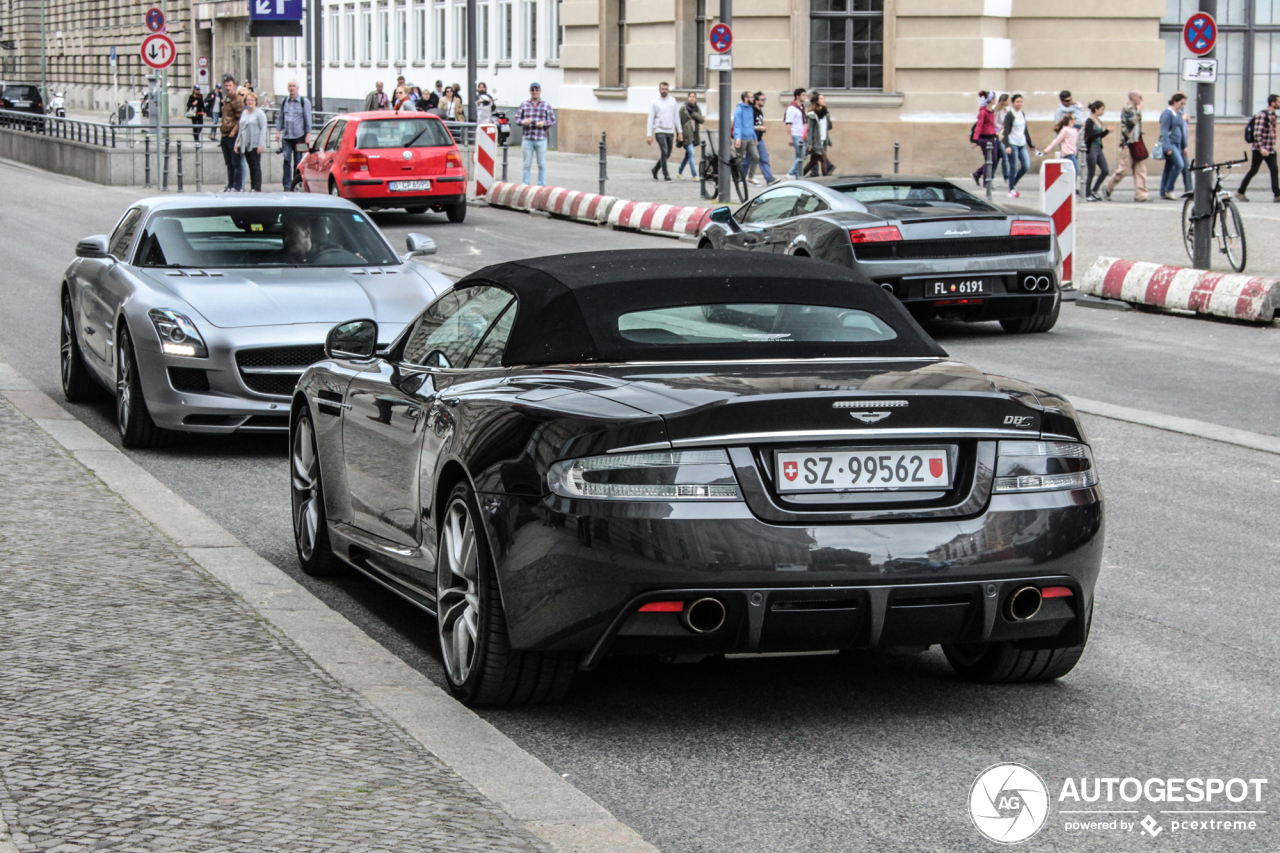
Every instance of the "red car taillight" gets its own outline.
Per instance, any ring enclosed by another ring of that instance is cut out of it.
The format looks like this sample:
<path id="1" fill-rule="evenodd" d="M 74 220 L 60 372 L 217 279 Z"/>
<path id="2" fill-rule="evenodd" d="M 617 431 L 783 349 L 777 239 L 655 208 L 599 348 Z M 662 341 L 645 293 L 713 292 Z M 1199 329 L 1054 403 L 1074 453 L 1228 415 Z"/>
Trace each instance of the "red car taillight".
<path id="1" fill-rule="evenodd" d="M 343 166 L 343 171 L 368 171 L 368 156 L 358 153 L 351 153 L 347 158 Z"/>
<path id="2" fill-rule="evenodd" d="M 1010 236 L 1051 236 L 1051 224 L 1047 221 L 1028 221 L 1016 220 L 1011 223 Z"/>
<path id="3" fill-rule="evenodd" d="M 895 242 L 903 239 L 899 230 L 896 226 L 887 226 L 863 229 L 853 229 L 849 231 L 850 237 L 853 244 L 870 243 Z"/>
<path id="4" fill-rule="evenodd" d="M 446 158 L 446 168 L 462 168 L 462 163 L 461 158 L 458 152 L 455 151 L 449 152 Z"/>

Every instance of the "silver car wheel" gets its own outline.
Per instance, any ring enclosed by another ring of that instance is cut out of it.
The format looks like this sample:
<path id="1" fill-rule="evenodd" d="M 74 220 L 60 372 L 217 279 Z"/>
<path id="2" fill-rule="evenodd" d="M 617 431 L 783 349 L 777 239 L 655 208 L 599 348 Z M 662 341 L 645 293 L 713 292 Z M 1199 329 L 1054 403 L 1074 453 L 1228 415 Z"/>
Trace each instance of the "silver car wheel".
<path id="1" fill-rule="evenodd" d="M 446 513 L 438 565 L 437 587 L 438 629 L 443 660 L 450 679 L 459 686 L 466 681 L 475 664 L 480 613 L 478 582 L 479 557 L 473 521 L 465 499 L 456 499 L 449 507 Z"/>
<path id="2" fill-rule="evenodd" d="M 131 391 L 133 367 L 133 361 L 127 337 L 121 336 L 118 347 L 117 400 L 117 414 L 119 431 L 123 434 L 128 430 L 131 405 Z"/>
<path id="3" fill-rule="evenodd" d="M 72 366 L 74 335 L 74 330 L 71 317 L 67 310 L 69 306 L 65 304 L 62 316 L 60 342 L 61 359 L 60 363 L 63 388 L 68 388 L 72 379 Z"/>
<path id="4" fill-rule="evenodd" d="M 295 536 L 300 556 L 304 560 L 310 560 L 314 552 L 319 531 L 320 511 L 322 496 L 320 489 L 318 460 L 310 419 L 304 418 L 299 421 L 295 434 L 292 452 L 292 483 L 294 514 L 293 520 Z"/>

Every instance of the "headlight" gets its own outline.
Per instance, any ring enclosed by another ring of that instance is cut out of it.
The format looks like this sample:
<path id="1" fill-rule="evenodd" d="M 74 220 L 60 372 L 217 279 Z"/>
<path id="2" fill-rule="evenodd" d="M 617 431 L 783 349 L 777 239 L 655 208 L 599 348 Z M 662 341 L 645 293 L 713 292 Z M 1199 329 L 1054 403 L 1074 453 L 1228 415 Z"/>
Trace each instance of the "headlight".
<path id="1" fill-rule="evenodd" d="M 160 340 L 162 350 L 165 354 L 172 355 L 205 358 L 208 354 L 207 348 L 194 323 L 185 315 L 170 309 L 153 309 L 148 313 Z"/>
<path id="2" fill-rule="evenodd" d="M 1079 489 L 1097 486 L 1098 478 L 1090 448 L 1085 444 L 1061 441 L 1001 441 L 993 492 L 1000 493 Z"/>
<path id="3" fill-rule="evenodd" d="M 552 492 L 562 497 L 613 500 L 742 500 L 732 466 L 725 449 L 690 451 L 665 451 L 597 456 L 557 462 L 548 471 L 548 483 Z"/>

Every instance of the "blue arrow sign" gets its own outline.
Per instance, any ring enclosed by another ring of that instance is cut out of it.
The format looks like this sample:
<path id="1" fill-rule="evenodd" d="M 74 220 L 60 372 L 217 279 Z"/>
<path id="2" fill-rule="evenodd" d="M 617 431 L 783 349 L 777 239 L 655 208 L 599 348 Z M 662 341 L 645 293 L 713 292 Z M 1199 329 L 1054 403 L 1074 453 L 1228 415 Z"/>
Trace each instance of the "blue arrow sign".
<path id="1" fill-rule="evenodd" d="M 303 17 L 303 7 L 302 0 L 248 0 L 251 20 L 264 21 L 300 21 Z"/>

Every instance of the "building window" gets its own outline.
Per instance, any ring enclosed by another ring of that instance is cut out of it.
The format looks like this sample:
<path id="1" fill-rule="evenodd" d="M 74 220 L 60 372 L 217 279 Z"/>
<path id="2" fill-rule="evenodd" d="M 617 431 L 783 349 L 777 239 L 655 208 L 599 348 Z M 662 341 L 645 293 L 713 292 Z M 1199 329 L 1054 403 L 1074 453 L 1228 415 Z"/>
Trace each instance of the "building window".
<path id="1" fill-rule="evenodd" d="M 395 59 L 397 63 L 403 64 L 407 61 L 409 43 L 408 20 L 408 10 L 404 0 L 398 0 L 395 12 Z"/>
<path id="2" fill-rule="evenodd" d="M 549 15 L 549 41 L 548 60 L 555 61 L 560 60 L 563 44 L 563 28 L 561 24 L 561 6 L 562 0 L 550 0 L 548 9 Z"/>
<path id="3" fill-rule="evenodd" d="M 389 58 L 391 36 L 390 21 L 390 12 L 387 2 L 384 0 L 378 4 L 377 36 L 378 62 L 387 62 Z"/>
<path id="4" fill-rule="evenodd" d="M 363 63 L 372 61 L 373 27 L 372 10 L 370 2 L 361 3 L 361 49 L 360 58 Z"/>
<path id="5" fill-rule="evenodd" d="M 514 20 L 512 4 L 509 0 L 499 0 L 498 7 L 498 50 L 497 57 L 499 62 L 511 63 L 513 50 L 513 28 Z"/>
<path id="6" fill-rule="evenodd" d="M 421 62 L 426 61 L 428 37 L 428 22 L 425 2 L 421 0 L 415 0 L 414 11 L 415 38 L 414 45 L 414 61 Z"/>
<path id="7" fill-rule="evenodd" d="M 356 57 L 355 8 L 353 4 L 347 4 L 344 8 L 344 27 L 345 61 L 354 64 Z"/>
<path id="8" fill-rule="evenodd" d="M 488 2 L 477 2 L 477 63 L 483 65 L 488 65 L 490 58 L 490 40 L 491 36 L 490 19 L 490 7 Z"/>
<path id="9" fill-rule="evenodd" d="M 454 9 L 454 16 L 455 48 L 454 55 L 455 61 L 465 61 L 467 57 L 467 37 L 466 22 L 467 8 L 465 0 L 461 2 L 455 2 Z"/>
<path id="10" fill-rule="evenodd" d="M 810 86 L 818 89 L 881 90 L 883 86 L 883 41 L 884 35 L 883 0 L 811 0 L 810 26 Z"/>
<path id="11" fill-rule="evenodd" d="M 522 50 L 522 59 L 526 61 L 533 61 L 537 59 L 538 49 L 538 21 L 537 8 L 538 0 L 521 0 L 522 11 L 521 15 L 523 31 Z"/>
<path id="12" fill-rule="evenodd" d="M 433 11 L 433 61 L 443 63 L 446 58 L 446 9 L 443 0 L 435 0 Z"/>
<path id="13" fill-rule="evenodd" d="M 1222 0 L 1219 5 L 1217 20 L 1219 30 L 1215 54 L 1218 61 L 1218 76 L 1214 96 L 1216 114 L 1224 116 L 1250 115 L 1265 108 L 1268 94 L 1280 91 L 1280 3 L 1275 0 Z M 1199 9 L 1198 0 L 1166 0 L 1166 14 L 1161 20 L 1160 30 L 1165 49 L 1165 60 L 1159 76 L 1160 103 L 1153 105 L 1161 109 L 1175 91 L 1187 91 L 1190 85 L 1181 81 L 1182 61 L 1193 56 L 1181 42 L 1184 22 Z"/>
<path id="14" fill-rule="evenodd" d="M 695 21 L 696 68 L 695 75 L 695 88 L 705 89 L 707 84 L 706 78 L 707 72 L 707 45 L 709 36 L 708 29 L 707 0 L 696 0 Z"/>
<path id="15" fill-rule="evenodd" d="M 328 37 L 328 56 L 324 58 L 331 62 L 336 63 L 340 61 L 341 51 L 340 8 L 334 5 L 330 10 L 328 26 L 329 30 Z M 296 61 L 296 38 L 295 46 L 291 52 L 291 59 Z"/>

